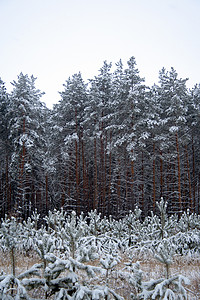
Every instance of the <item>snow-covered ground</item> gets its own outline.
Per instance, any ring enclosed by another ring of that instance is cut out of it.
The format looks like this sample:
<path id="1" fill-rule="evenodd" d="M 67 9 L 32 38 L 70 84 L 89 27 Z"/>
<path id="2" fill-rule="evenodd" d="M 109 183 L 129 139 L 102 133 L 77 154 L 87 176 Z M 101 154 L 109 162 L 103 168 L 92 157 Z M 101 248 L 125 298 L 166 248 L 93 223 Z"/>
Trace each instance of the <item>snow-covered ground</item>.
<path id="1" fill-rule="evenodd" d="M 133 286 L 129 283 L 128 279 L 126 280 L 122 277 L 122 273 L 127 275 L 131 271 L 127 271 L 127 263 L 129 259 L 128 255 L 124 253 L 119 254 L 120 259 L 112 269 L 107 279 L 105 273 L 97 275 L 94 279 L 86 278 L 84 272 L 80 270 L 78 273 L 80 279 L 83 283 L 87 280 L 94 285 L 103 285 L 107 284 L 119 295 L 127 299 L 131 299 L 130 294 L 134 291 Z M 200 299 L 200 256 L 193 257 L 185 256 L 175 256 L 172 264 L 170 268 L 170 275 L 180 274 L 188 278 L 191 283 L 185 287 L 187 292 L 188 300 L 195 300 Z M 165 276 L 165 268 L 162 263 L 159 262 L 152 257 L 142 255 L 136 255 L 133 259 L 133 263 L 140 262 L 140 266 L 145 281 L 155 280 Z M 27 254 L 19 252 L 16 256 L 16 276 L 29 269 L 34 265 L 41 262 L 41 258 L 33 252 L 29 252 L 27 256 Z M 10 266 L 9 252 L 0 252 L 0 266 L 1 274 L 11 274 L 11 264 Z M 40 288 L 36 288 L 28 294 L 39 299 L 44 299 L 45 295 L 44 290 Z M 100 258 L 86 263 L 92 266 L 101 267 Z M 50 299 L 54 299 L 53 296 L 47 298 Z"/>

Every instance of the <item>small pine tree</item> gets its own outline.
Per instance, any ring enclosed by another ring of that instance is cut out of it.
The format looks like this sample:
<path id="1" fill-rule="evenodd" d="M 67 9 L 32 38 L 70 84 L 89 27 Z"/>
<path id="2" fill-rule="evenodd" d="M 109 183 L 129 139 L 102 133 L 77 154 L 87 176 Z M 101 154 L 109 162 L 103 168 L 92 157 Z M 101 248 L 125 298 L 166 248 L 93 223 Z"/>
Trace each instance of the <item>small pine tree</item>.
<path id="1" fill-rule="evenodd" d="M 138 295 L 139 299 L 145 299 L 143 300 L 152 299 L 159 299 L 157 300 L 165 299 L 169 299 L 173 300 L 180 299 L 187 299 L 186 291 L 183 284 L 189 284 L 189 280 L 185 277 L 181 275 L 177 275 L 173 276 L 170 275 L 170 266 L 173 261 L 173 256 L 175 252 L 175 247 L 173 247 L 167 239 L 163 239 L 162 241 L 155 250 L 155 258 L 165 266 L 165 278 L 160 278 L 156 280 L 151 280 L 148 282 L 142 282 L 142 292 Z"/>

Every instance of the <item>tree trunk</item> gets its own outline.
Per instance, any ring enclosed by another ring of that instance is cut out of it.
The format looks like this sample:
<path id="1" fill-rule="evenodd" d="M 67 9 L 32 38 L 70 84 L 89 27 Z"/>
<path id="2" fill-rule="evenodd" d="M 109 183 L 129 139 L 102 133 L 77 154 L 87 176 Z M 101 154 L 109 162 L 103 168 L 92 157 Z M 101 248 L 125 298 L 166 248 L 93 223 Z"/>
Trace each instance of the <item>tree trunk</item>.
<path id="1" fill-rule="evenodd" d="M 192 192 L 191 183 L 190 170 L 189 161 L 188 154 L 187 145 L 185 145 L 186 156 L 187 172 L 188 182 L 189 188 L 189 192 L 190 208 L 193 213 L 194 209 L 192 197 Z"/>
<path id="2" fill-rule="evenodd" d="M 76 131 L 77 137 L 75 141 L 75 165 L 76 183 L 76 202 L 77 200 L 76 210 L 79 216 L 80 212 L 80 189 L 79 185 L 80 181 L 80 173 L 79 166 L 80 166 L 79 162 L 80 158 L 79 147 L 77 139 L 79 135 L 78 134 L 78 124 L 77 115 L 77 111 L 75 108 L 75 113 Z"/>
<path id="3" fill-rule="evenodd" d="M 45 203 L 46 201 L 45 205 L 46 203 L 45 207 L 46 211 L 46 216 L 48 213 L 48 176 L 46 173 L 45 180 Z"/>
<path id="4" fill-rule="evenodd" d="M 23 178 L 24 174 L 25 156 L 26 154 L 25 141 L 23 141 L 21 154 L 20 158 L 19 169 L 19 183 L 18 198 L 18 202 L 17 204 L 19 208 L 20 206 L 23 212 L 24 208 L 24 206 L 23 208 L 24 202 L 24 198 L 25 200 L 24 193 L 24 185 Z M 25 117 L 23 120 L 23 124 L 22 129 L 24 135 L 25 132 Z"/>
<path id="5" fill-rule="evenodd" d="M 162 152 L 160 149 L 160 200 L 162 196 L 163 198 L 163 161 L 162 156 Z"/>
<path id="6" fill-rule="evenodd" d="M 16 275 L 16 270 L 15 255 L 15 250 L 13 246 L 10 251 L 11 262 L 12 274 L 15 278 Z"/>
<path id="7" fill-rule="evenodd" d="M 142 197 L 141 202 L 141 207 L 144 212 L 144 155 L 142 150 L 142 171 L 141 178 L 142 182 L 141 185 L 141 194 L 142 192 L 141 199 Z"/>
<path id="8" fill-rule="evenodd" d="M 98 193 L 97 182 L 97 153 L 96 138 L 94 140 L 94 196 L 93 209 L 97 209 L 98 205 L 98 200 L 97 196 L 98 198 L 97 191 Z"/>
<path id="9" fill-rule="evenodd" d="M 192 162 L 193 168 L 192 166 L 193 182 L 193 201 L 194 209 L 195 211 L 196 201 L 196 183 L 195 168 L 195 154 L 194 145 L 193 136 L 192 138 Z"/>
<path id="10" fill-rule="evenodd" d="M 75 169 L 76 179 L 76 192 L 77 208 L 77 212 L 79 216 L 80 213 L 80 202 L 79 187 L 79 173 L 78 158 L 78 144 L 76 140 L 75 142 L 75 146 L 76 160 L 75 167 L 76 165 Z"/>
<path id="11" fill-rule="evenodd" d="M 131 208 L 133 211 L 134 207 L 134 191 L 133 193 L 134 185 L 134 163 L 133 158 L 132 156 L 131 163 Z M 133 155 L 133 150 L 131 150 L 131 151 Z"/>
<path id="12" fill-rule="evenodd" d="M 110 209 L 111 193 L 111 180 L 112 168 L 111 170 L 112 164 L 112 154 L 111 150 L 112 138 L 112 132 L 110 132 L 110 145 L 109 160 L 109 177 L 108 192 L 108 197 L 107 210 L 107 214 L 110 215 L 111 211 L 110 213 Z"/>
<path id="13" fill-rule="evenodd" d="M 100 139 L 101 147 L 101 151 L 100 155 L 101 165 L 100 169 L 101 171 L 101 178 L 100 176 L 101 180 L 101 207 L 102 213 L 104 216 L 105 204 L 105 158 L 104 151 L 105 153 L 104 148 L 104 140 L 102 134 Z"/>
<path id="14" fill-rule="evenodd" d="M 119 214 L 119 210 L 121 202 L 121 182 L 120 173 L 121 163 L 120 159 L 118 159 L 119 169 L 117 176 L 117 208 L 116 212 L 117 216 Z"/>
<path id="15" fill-rule="evenodd" d="M 155 142 L 153 145 L 153 212 L 155 212 L 156 195 L 156 186 L 155 177 L 156 179 L 155 172 Z"/>
<path id="16" fill-rule="evenodd" d="M 179 208 L 179 212 L 180 214 L 182 210 L 182 206 L 181 191 L 181 178 L 180 163 L 180 158 L 179 147 L 178 138 L 178 134 L 176 131 L 176 142 L 177 156 L 177 160 L 178 176 L 178 198 Z"/>

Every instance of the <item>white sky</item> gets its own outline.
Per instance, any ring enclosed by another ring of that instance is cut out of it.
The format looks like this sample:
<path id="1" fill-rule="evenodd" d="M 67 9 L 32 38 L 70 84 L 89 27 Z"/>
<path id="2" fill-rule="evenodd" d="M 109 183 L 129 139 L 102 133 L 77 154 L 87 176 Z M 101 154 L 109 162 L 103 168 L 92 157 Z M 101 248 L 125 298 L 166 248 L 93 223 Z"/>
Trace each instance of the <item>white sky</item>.
<path id="1" fill-rule="evenodd" d="M 135 57 L 141 77 L 145 77 L 147 86 L 158 82 L 158 72 L 163 67 L 169 70 L 171 66 L 175 68 L 181 78 L 189 77 L 188 87 L 193 87 L 196 83 L 200 83 L 200 0 L 0 0 L 0 76 L 6 84 L 7 90 L 11 90 L 10 82 L 16 79 L 20 72 L 37 77 L 36 86 L 47 94 L 41 99 L 50 107 L 60 99 L 58 92 L 63 90 L 63 84 L 69 77 L 80 71 L 85 81 L 95 76 L 105 60 L 114 64 L 121 58 L 125 66 L 127 61 L 131 56 Z"/>

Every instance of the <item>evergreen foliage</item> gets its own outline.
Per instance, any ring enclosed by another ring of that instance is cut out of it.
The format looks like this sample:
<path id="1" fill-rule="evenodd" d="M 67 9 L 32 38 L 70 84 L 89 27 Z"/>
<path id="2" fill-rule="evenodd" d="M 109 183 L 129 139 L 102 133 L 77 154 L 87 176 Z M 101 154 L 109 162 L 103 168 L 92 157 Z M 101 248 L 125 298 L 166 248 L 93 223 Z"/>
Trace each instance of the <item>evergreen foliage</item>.
<path id="1" fill-rule="evenodd" d="M 0 79 L 0 165 L 0 213 L 2 218 L 7 213 L 26 219 L 36 208 L 43 216 L 47 215 L 49 210 L 62 208 L 66 211 L 75 211 L 78 215 L 94 210 L 105 216 L 123 217 L 136 208 L 140 209 L 142 218 L 146 217 L 152 211 L 157 212 L 156 201 L 162 197 L 168 204 L 168 213 L 180 215 L 188 210 L 193 213 L 199 214 L 200 195 L 199 190 L 199 109 L 200 89 L 198 83 L 191 91 L 186 88 L 187 79 L 179 78 L 176 71 L 173 67 L 169 71 L 164 68 L 159 72 L 158 83 L 150 87 L 146 86 L 144 79 L 140 77 L 135 58 L 131 57 L 125 67 L 121 60 L 114 65 L 106 60 L 96 76 L 85 83 L 80 73 L 75 74 L 67 79 L 60 94 L 60 100 L 50 112 L 41 101 L 42 92 L 36 88 L 36 78 L 20 73 L 17 80 L 12 82 L 13 88 L 10 94 L 7 93 L 4 82 Z"/>
<path id="2" fill-rule="evenodd" d="M 182 255 L 199 256 L 200 252 L 200 236 L 199 232 L 200 220 L 196 214 L 183 213 L 179 220 L 176 216 L 168 216 L 166 212 L 167 208 L 166 203 L 162 200 L 157 204 L 161 214 L 148 216 L 144 220 L 140 219 L 140 209 L 118 221 L 111 218 L 100 218 L 96 211 L 92 211 L 85 216 L 79 216 L 73 211 L 68 215 L 62 208 L 60 211 L 54 210 L 47 216 L 43 218 L 43 223 L 38 227 L 39 215 L 36 210 L 26 221 L 20 222 L 14 217 L 2 219 L 0 230 L 0 244 L 3 251 L 10 254 L 10 274 L 2 273 L 0 277 L 0 291 L 1 299 L 22 299 L 33 300 L 35 295 L 40 291 L 45 299 L 78 299 L 123 299 L 112 286 L 112 277 L 115 272 L 118 278 L 130 284 L 129 296 L 133 299 L 188 299 L 185 287 L 190 282 L 180 274 L 172 274 L 171 267 L 174 257 Z M 153 254 L 154 258 L 164 265 L 165 272 L 156 280 L 144 281 L 144 273 L 141 269 L 139 261 L 135 261 L 138 250 L 143 248 L 147 256 Z M 30 251 L 35 252 L 40 261 L 21 273 L 16 267 L 16 253 L 30 253 Z M 123 266 L 121 255 L 129 255 L 129 261 L 125 263 L 125 267 L 119 269 L 119 265 Z M 93 265 L 92 260 L 99 261 L 98 265 Z M 97 222 L 94 228 L 96 217 Z M 89 217 L 90 222 L 86 222 Z"/>

